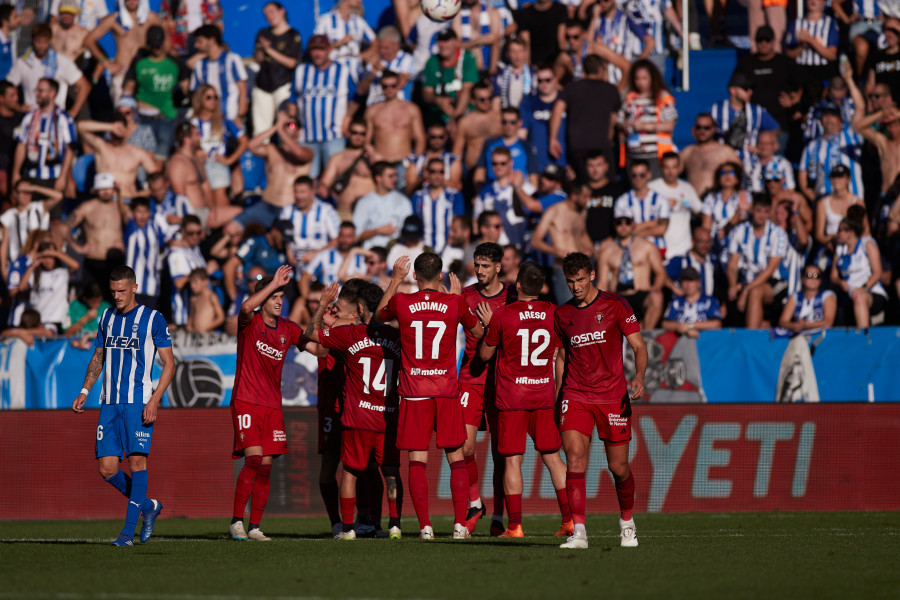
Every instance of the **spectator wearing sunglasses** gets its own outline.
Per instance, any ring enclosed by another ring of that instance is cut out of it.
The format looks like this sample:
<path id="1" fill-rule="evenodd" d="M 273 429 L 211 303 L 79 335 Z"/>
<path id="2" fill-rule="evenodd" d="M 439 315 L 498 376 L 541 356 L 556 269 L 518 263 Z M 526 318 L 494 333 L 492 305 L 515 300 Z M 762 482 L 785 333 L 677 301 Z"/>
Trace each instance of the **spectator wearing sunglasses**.
<path id="1" fill-rule="evenodd" d="M 886 17 L 883 22 L 883 34 L 886 47 L 877 50 L 870 55 L 865 82 L 865 91 L 867 95 L 874 93 L 876 84 L 887 84 L 890 89 L 890 95 L 895 98 L 900 97 L 900 19 L 893 17 Z"/>
<path id="2" fill-rule="evenodd" d="M 824 276 L 822 270 L 815 264 L 810 264 L 804 268 L 801 279 L 801 289 L 787 299 L 781 314 L 778 326 L 794 333 L 806 332 L 813 333 L 833 326 L 837 309 L 836 293 L 824 288 L 823 283 Z"/>
<path id="3" fill-rule="evenodd" d="M 477 187 L 494 181 L 499 178 L 493 167 L 493 151 L 501 147 L 509 151 L 511 159 L 512 169 L 535 188 L 538 184 L 537 152 L 534 146 L 530 141 L 519 138 L 521 123 L 520 111 L 516 108 L 510 107 L 501 110 L 501 134 L 496 137 L 487 139 L 484 144 L 472 179 Z"/>

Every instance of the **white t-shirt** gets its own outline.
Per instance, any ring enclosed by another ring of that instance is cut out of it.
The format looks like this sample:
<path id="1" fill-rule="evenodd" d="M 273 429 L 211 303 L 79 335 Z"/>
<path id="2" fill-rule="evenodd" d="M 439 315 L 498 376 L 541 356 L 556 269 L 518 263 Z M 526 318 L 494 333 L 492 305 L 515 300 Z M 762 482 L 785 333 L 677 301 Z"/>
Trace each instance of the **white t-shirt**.
<path id="1" fill-rule="evenodd" d="M 686 181 L 679 178 L 675 187 L 668 186 L 662 178 L 656 178 L 648 184 L 649 188 L 669 202 L 670 210 L 669 223 L 664 236 L 666 247 L 666 257 L 673 257 L 681 256 L 687 253 L 692 246 L 690 221 L 692 214 L 698 214 L 702 208 L 702 203 L 693 187 Z"/>
<path id="2" fill-rule="evenodd" d="M 411 264 L 413 264 L 418 256 L 422 254 L 426 249 L 423 241 L 413 247 L 409 247 L 399 242 L 392 246 L 388 253 L 386 262 L 388 266 L 389 274 L 395 262 L 402 256 L 408 256 Z M 413 272 L 412 268 L 403 280 L 408 283 L 414 283 Z"/>
<path id="3" fill-rule="evenodd" d="M 59 89 L 56 99 L 56 105 L 64 110 L 69 86 L 73 85 L 81 79 L 83 75 L 73 61 L 64 55 L 56 53 L 53 61 L 46 65 L 34 55 L 31 49 L 16 61 L 7 76 L 7 80 L 15 85 L 21 85 L 23 89 L 24 105 L 32 107 L 36 106 L 35 90 L 39 80 L 45 77 L 49 77 L 57 81 Z"/>
<path id="4" fill-rule="evenodd" d="M 40 312 L 42 323 L 60 323 L 64 325 L 68 314 L 68 299 L 69 269 L 65 267 L 58 267 L 49 271 L 40 271 L 39 285 L 35 286 L 35 274 L 33 273 L 29 282 L 30 287 L 29 302 L 30 307 Z"/>

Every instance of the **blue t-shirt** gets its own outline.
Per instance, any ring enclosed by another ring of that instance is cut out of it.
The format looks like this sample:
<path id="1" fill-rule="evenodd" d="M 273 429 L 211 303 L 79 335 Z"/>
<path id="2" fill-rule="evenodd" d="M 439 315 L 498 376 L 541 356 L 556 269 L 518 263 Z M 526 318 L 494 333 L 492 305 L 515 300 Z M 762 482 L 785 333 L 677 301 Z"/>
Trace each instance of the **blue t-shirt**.
<path id="1" fill-rule="evenodd" d="M 276 251 L 269 243 L 264 235 L 258 235 L 247 240 L 238 248 L 237 255 L 241 260 L 246 270 L 253 266 L 260 266 L 268 273 L 273 273 L 282 265 L 287 263 L 285 253 Z"/>
<path id="2" fill-rule="evenodd" d="M 488 138 L 483 147 L 477 166 L 486 168 L 486 181 L 491 183 L 495 178 L 490 158 L 493 150 L 499 147 L 506 147 L 511 153 L 512 157 L 513 169 L 526 174 L 538 173 L 536 149 L 532 143 L 526 140 L 517 139 L 512 145 L 507 146 L 501 137 Z"/>
<path id="3" fill-rule="evenodd" d="M 529 132 L 528 139 L 536 149 L 537 157 L 537 171 L 541 172 L 549 164 L 554 163 L 560 166 L 565 166 L 565 151 L 566 119 L 564 115 L 558 134 L 558 139 L 563 149 L 559 159 L 553 159 L 549 154 L 549 123 L 552 113 L 554 102 L 545 102 L 536 95 L 528 95 L 523 98 L 519 108 L 522 120 L 522 127 Z"/>

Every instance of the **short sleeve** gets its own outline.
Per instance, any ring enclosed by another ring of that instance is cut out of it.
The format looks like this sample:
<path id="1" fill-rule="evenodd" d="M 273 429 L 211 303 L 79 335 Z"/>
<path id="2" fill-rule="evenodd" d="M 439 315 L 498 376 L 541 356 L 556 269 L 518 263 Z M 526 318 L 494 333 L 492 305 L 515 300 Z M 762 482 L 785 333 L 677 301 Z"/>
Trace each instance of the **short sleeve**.
<path id="1" fill-rule="evenodd" d="M 477 83 L 479 80 L 479 73 L 474 55 L 467 51 L 463 51 L 462 57 L 463 63 L 462 83 Z"/>
<path id="2" fill-rule="evenodd" d="M 102 315 L 99 322 L 98 330 L 94 342 L 94 348 L 96 349 L 105 348 L 105 337 L 106 317 L 108 313 L 109 309 L 107 309 Z"/>
<path id="3" fill-rule="evenodd" d="M 157 348 L 167 348 L 172 346 L 171 336 L 166 322 L 161 313 L 154 311 L 151 323 L 151 331 L 154 344 Z"/>
<path id="4" fill-rule="evenodd" d="M 319 342 L 325 348 L 344 351 L 349 347 L 349 333 L 350 326 L 341 326 L 327 329 L 322 329 L 318 330 Z"/>
<path id="5" fill-rule="evenodd" d="M 458 296 L 458 306 L 459 322 L 467 329 L 471 329 L 477 326 L 480 321 L 474 314 L 469 307 L 462 296 Z"/>
<path id="6" fill-rule="evenodd" d="M 625 337 L 640 332 L 640 326 L 636 317 L 631 307 L 623 300 L 620 304 L 620 330 Z"/>
<path id="7" fill-rule="evenodd" d="M 708 320 L 721 320 L 722 318 L 721 308 L 718 300 L 714 297 L 710 297 L 709 300 L 710 301 L 709 308 L 706 315 Z"/>
<path id="8" fill-rule="evenodd" d="M 666 320 L 677 321 L 678 316 L 678 312 L 676 308 L 676 304 L 677 298 L 673 297 L 668 306 L 663 319 Z"/>
<path id="9" fill-rule="evenodd" d="M 737 234 L 740 230 L 740 226 L 731 231 L 728 237 L 727 241 L 727 245 L 729 254 L 740 254 L 742 250 L 738 235 Z"/>
<path id="10" fill-rule="evenodd" d="M 710 193 L 705 196 L 701 208 L 701 213 L 705 215 L 712 215 L 714 211 L 714 205 L 715 199 L 714 194 Z"/>

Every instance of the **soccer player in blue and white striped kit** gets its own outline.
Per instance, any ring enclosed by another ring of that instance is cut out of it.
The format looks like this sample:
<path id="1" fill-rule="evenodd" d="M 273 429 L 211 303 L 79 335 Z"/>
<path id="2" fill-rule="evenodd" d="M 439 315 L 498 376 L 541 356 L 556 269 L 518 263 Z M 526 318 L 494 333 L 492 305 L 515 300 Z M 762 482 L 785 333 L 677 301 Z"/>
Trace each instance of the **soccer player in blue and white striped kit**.
<path id="1" fill-rule="evenodd" d="M 94 345 L 94 354 L 88 366 L 83 388 L 72 404 L 74 413 L 83 413 L 89 391 L 103 372 L 104 378 L 95 450 L 100 476 L 129 499 L 124 528 L 112 546 L 132 546 L 138 516 L 143 512 L 143 523 L 140 538 L 145 543 L 153 533 L 155 521 L 162 509 L 161 502 L 147 497 L 148 482 L 147 463 L 157 411 L 162 397 L 174 374 L 175 366 L 170 336 L 165 319 L 156 311 L 138 304 L 135 298 L 138 287 L 134 271 L 125 265 L 112 269 L 109 284 L 116 308 L 104 311 Z M 163 367 L 156 390 L 152 389 L 151 370 L 158 351 Z M 131 473 L 130 477 L 117 467 L 123 454 L 127 457 Z"/>

